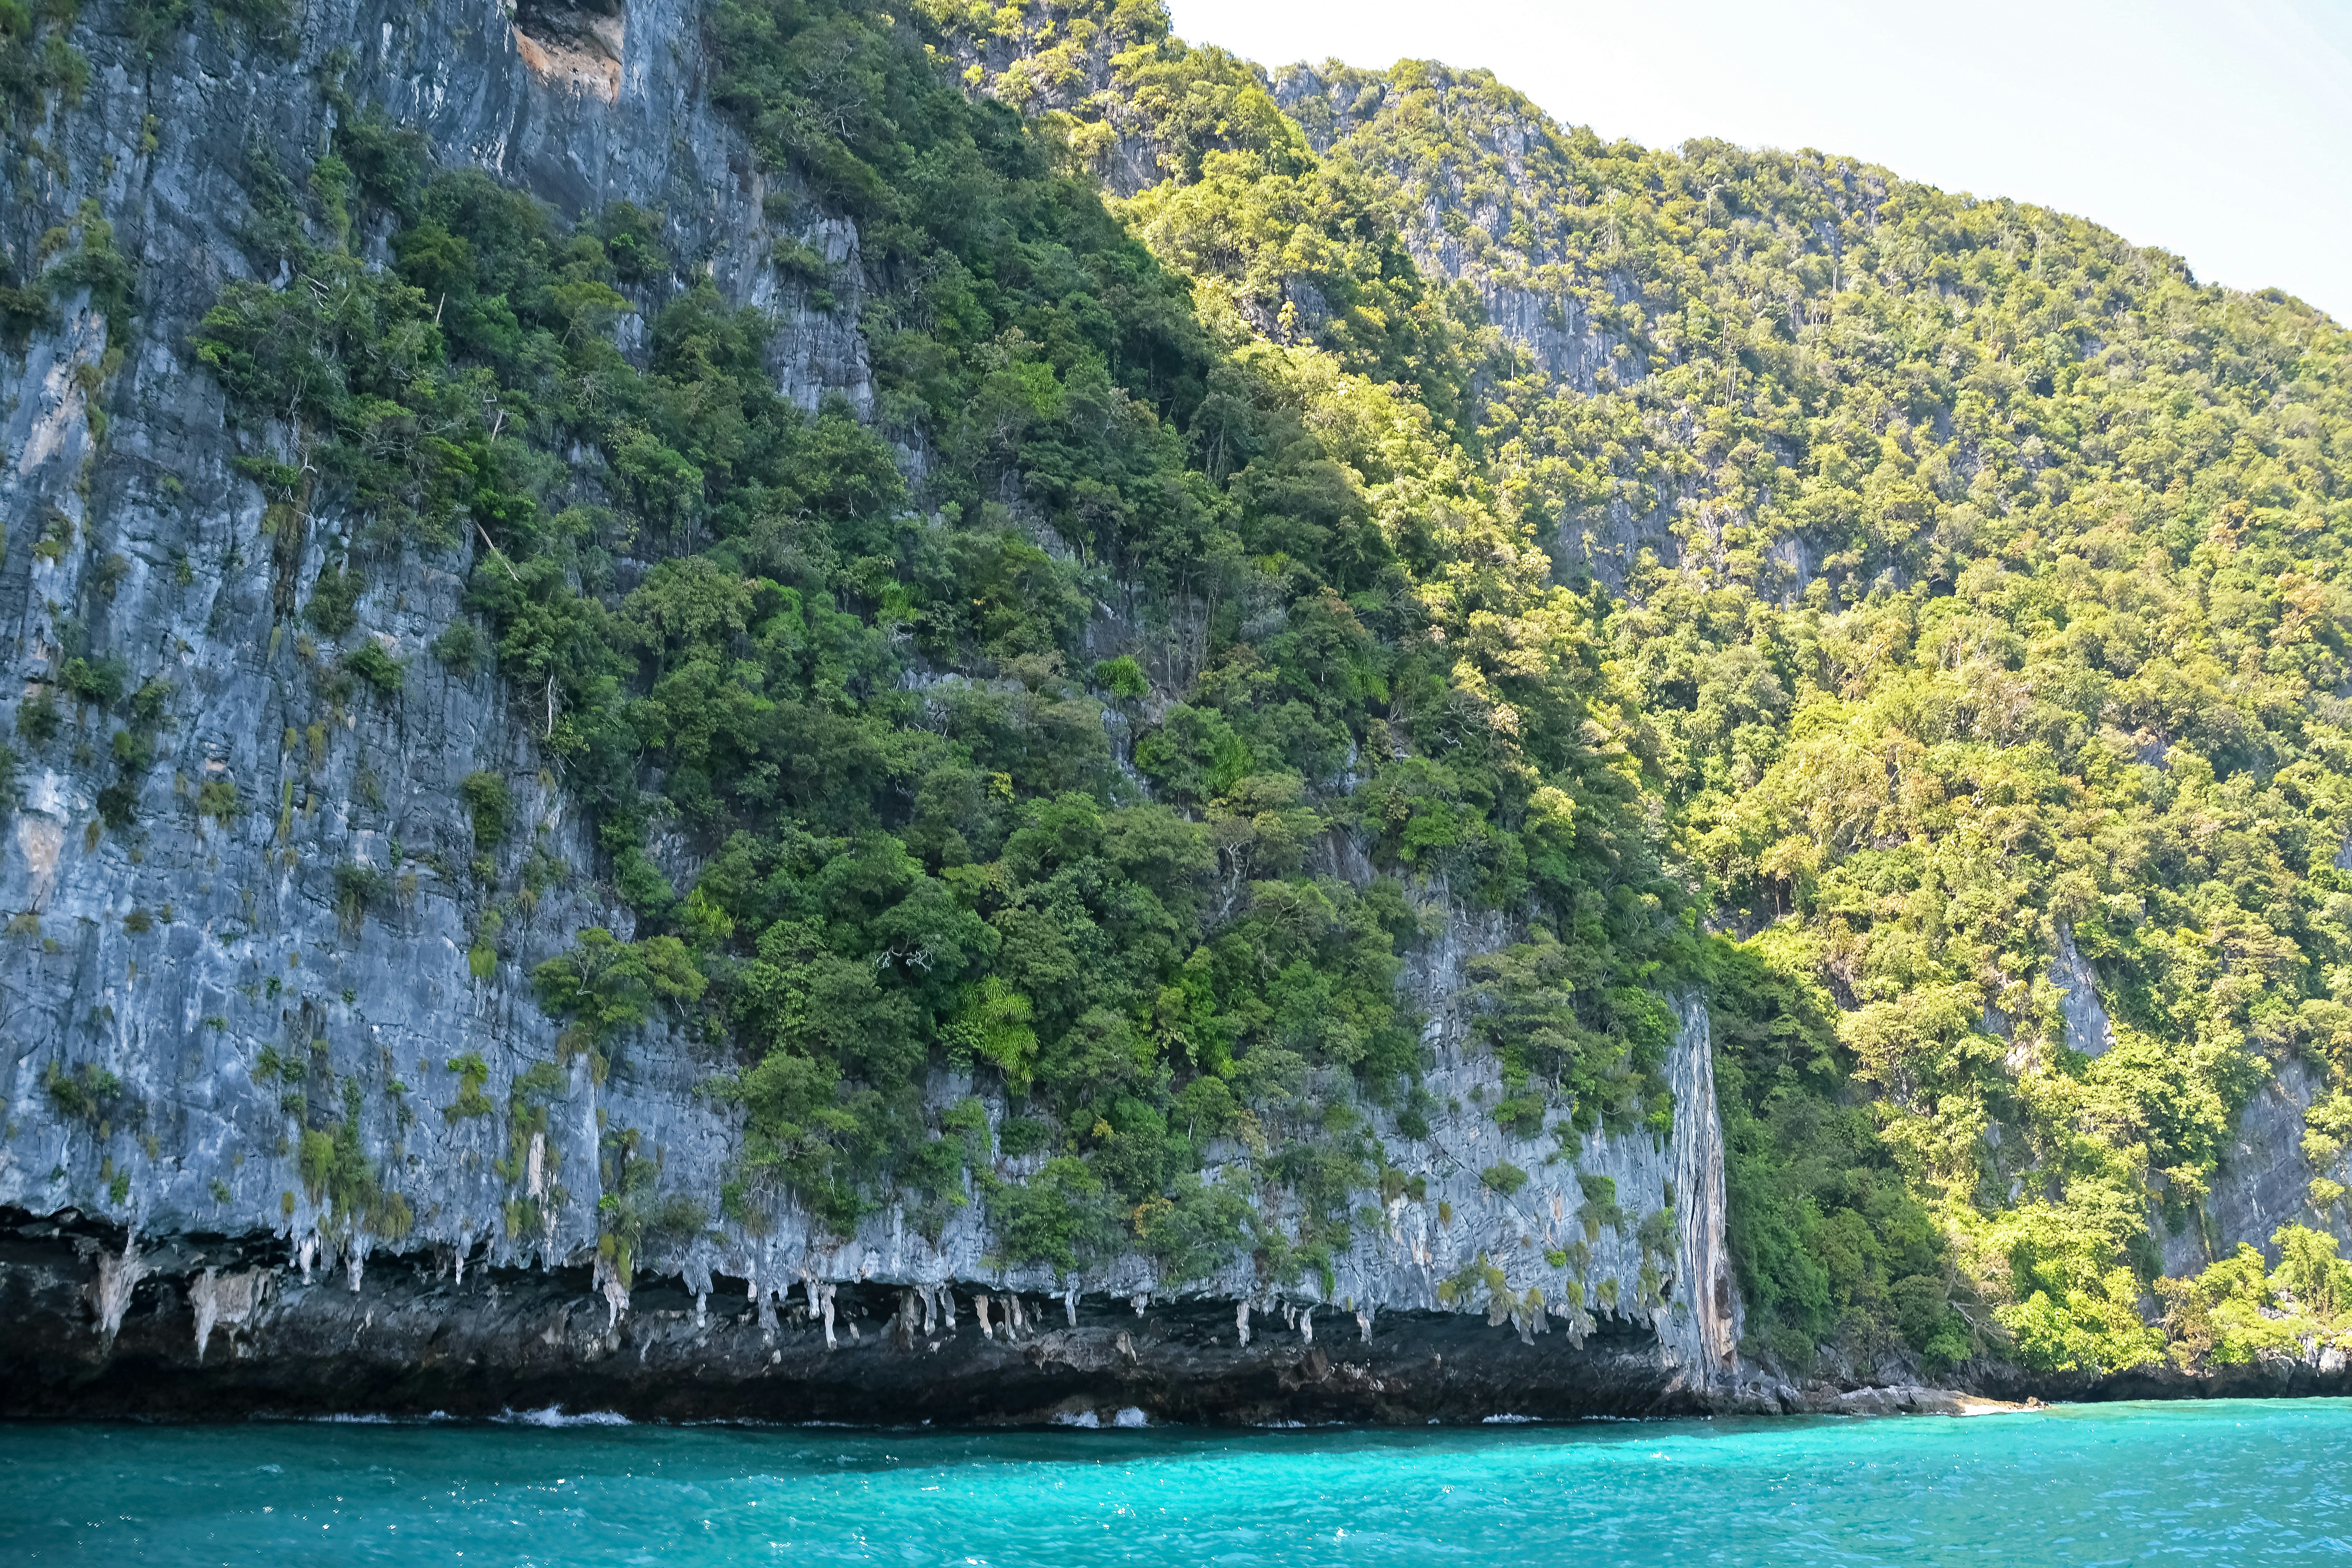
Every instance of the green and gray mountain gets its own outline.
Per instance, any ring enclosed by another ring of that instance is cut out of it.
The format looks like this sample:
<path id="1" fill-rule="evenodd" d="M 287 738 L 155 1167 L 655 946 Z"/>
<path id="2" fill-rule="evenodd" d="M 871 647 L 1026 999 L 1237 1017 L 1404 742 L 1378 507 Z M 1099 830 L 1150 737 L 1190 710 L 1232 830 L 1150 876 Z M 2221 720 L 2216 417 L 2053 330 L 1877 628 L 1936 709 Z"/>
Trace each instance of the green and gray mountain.
<path id="1" fill-rule="evenodd" d="M 190 1408 L 291 1396 L 351 1310 L 411 1325 L 334 1398 L 433 1402 L 436 1333 L 629 1405 L 683 1377 L 699 1405 L 921 1397 L 862 1359 L 915 1348 L 958 1290 L 995 1300 L 1000 1330 L 924 1372 L 971 1415 L 1094 1399 L 1192 1414 L 1788 1405 L 1853 1383 L 2003 1388 L 2326 1386 L 2352 1334 L 2345 1141 L 2352 1138 L 2352 737 L 2339 557 L 2352 531 L 2344 331 L 2287 295 L 2233 293 L 2076 216 L 1920 186 L 1852 158 L 1696 142 L 1661 153 L 1563 127 L 1483 70 L 1260 66 L 1176 39 L 1157 5 L 650 0 L 0 4 L 7 179 L 0 276 L 0 620 L 13 621 L 0 1202 L 26 1259 L 77 1237 L 101 1264 L 89 1308 L 52 1308 L 45 1408 L 131 1407 L 124 1355 L 178 1367 Z M 499 1347 L 499 1291 L 593 1300 L 553 1363 Z M 1471 1369 L 1459 1387 L 1380 1364 L 1377 1322 Z M 834 1341 L 838 1311 L 898 1326 L 757 1375 L 778 1334 Z M 1233 1321 L 1155 1369 L 1152 1306 Z M 750 1298 L 740 1347 L 707 1342 L 714 1296 Z M 215 1321 L 267 1374 L 197 1365 Z"/>

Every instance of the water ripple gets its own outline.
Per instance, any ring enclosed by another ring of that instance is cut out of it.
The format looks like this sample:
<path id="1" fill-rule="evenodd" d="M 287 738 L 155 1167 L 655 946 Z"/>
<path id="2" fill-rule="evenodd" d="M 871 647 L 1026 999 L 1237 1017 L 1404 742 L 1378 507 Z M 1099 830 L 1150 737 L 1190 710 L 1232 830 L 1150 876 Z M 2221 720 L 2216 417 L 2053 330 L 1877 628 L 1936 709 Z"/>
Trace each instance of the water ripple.
<path id="1" fill-rule="evenodd" d="M 1488 1426 L 1467 1430 L 1206 1433 L 1106 1426 L 1098 1429 L 989 1434 L 617 1426 L 537 1412 L 505 1426 L 321 1424 L 196 1428 L 0 1426 L 0 1562 L 446 1565 L 472 1568 L 776 1562 L 1041 1568 L 1120 1563 L 1233 1564 L 1931 1564 L 2343 1563 L 2352 1552 L 2352 1402 L 2097 1405 L 1985 1419 L 1836 1419 Z"/>

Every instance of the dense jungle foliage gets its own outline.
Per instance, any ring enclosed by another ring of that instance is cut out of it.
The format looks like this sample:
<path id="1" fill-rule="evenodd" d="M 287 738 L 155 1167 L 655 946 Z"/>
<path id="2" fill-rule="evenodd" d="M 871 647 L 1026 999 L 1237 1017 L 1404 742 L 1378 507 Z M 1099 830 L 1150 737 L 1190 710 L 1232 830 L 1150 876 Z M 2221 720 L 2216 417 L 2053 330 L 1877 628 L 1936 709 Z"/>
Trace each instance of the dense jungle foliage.
<path id="1" fill-rule="evenodd" d="M 1493 422 L 1498 464 L 1526 472 L 1528 501 L 1571 530 L 1642 510 L 1669 516 L 1676 564 L 1637 561 L 1609 628 L 1616 673 L 1637 690 L 1673 805 L 1678 857 L 1706 870 L 1710 908 L 1835 996 L 1840 1037 L 1913 1190 L 1928 1201 L 2021 1353 L 2062 1365 L 2125 1365 L 2153 1353 L 2140 1328 L 2165 1258 L 2201 1258 L 2200 1207 L 2241 1105 L 2273 1068 L 2300 1057 L 2328 1088 L 2314 1114 L 2312 1213 L 2343 1218 L 2338 1114 L 2352 1028 L 2347 898 L 2336 862 L 2352 830 L 2341 566 L 2347 535 L 2346 340 L 2336 325 L 2296 300 L 2198 285 L 2178 261 L 2060 214 L 1949 195 L 1828 161 L 1691 145 L 1675 159 L 1558 138 L 1521 179 L 1483 286 L 1583 292 L 1631 385 L 1537 394 Z M 1420 116 L 1476 147 L 1523 105 L 1485 79 L 1452 86 L 1433 73 L 1344 143 L 1393 171 L 1412 155 Z M 2054 984 L 2069 947 L 2095 965 L 2111 1026 L 2068 1034 Z M 1459 200 L 1475 206 L 1498 171 L 1491 159 L 1461 160 Z"/>
<path id="2" fill-rule="evenodd" d="M 2179 261 L 2058 213 L 1945 194 L 1845 160 L 1695 143 L 1661 153 L 1560 129 L 1488 76 L 1423 65 L 1265 72 L 1174 38 L 1154 3 L 983 8 L 711 0 L 711 90 L 773 173 L 774 268 L 813 304 L 856 309 L 876 373 L 871 413 L 780 399 L 764 353 L 773 323 L 728 306 L 652 212 L 551 213 L 473 173 L 432 170 L 415 139 L 355 104 L 313 168 L 253 171 L 252 269 L 300 286 L 232 285 L 199 338 L 245 420 L 284 551 L 312 514 L 351 520 L 306 607 L 327 700 L 398 689 L 349 607 L 383 552 L 480 543 L 471 587 L 496 648 L 452 632 L 437 657 L 497 665 L 601 829 L 636 940 L 594 933 L 537 975 L 545 1004 L 600 1060 L 660 1011 L 703 1035 L 749 1131 L 729 1211 L 752 1225 L 785 1195 L 840 1230 L 894 1193 L 934 1232 L 973 1180 L 1011 1258 L 1059 1265 L 1139 1247 L 1181 1279 L 1248 1248 L 1279 1278 L 1325 1266 L 1382 1173 L 1382 1144 L 1427 1133 L 1419 1026 L 1397 989 L 1402 957 L 1457 904 L 1507 912 L 1519 937 L 1477 966 L 1479 1021 L 1504 1076 L 1496 1120 L 1573 1154 L 1586 1133 L 1666 1129 L 1664 994 L 1702 988 L 1713 1013 L 1738 1264 L 1755 1350 L 2103 1367 L 2230 1352 L 2233 1303 L 2336 1279 L 2320 1263 L 2208 1262 L 2201 1204 L 2246 1097 L 2294 1058 L 2324 1086 L 2308 1121 L 2314 1215 L 2339 1215 L 2352 1020 L 2345 881 L 2344 335 L 2299 302 L 2200 286 Z M 919 1084 L 941 1062 L 991 1075 L 1014 1098 L 997 1148 L 975 1101 L 927 1114 Z M 498 962 L 502 917 L 558 869 L 530 861 L 522 885 L 484 887 L 478 973 Z M 2109 1026 L 2069 1034 L 2061 987 L 2075 962 L 2095 967 Z M 856 220 L 863 258 L 847 270 L 802 238 L 826 214 Z M 477 845 L 509 829 L 485 784 Z M 1395 875 L 1350 882 L 1338 845 Z"/>
<path id="3" fill-rule="evenodd" d="M 1475 432 L 1502 506 L 1548 544 L 1570 582 L 1590 565 L 1612 581 L 1607 668 L 1639 708 L 1630 741 L 1666 802 L 1673 861 L 1701 879 L 1711 921 L 1754 938 L 1715 997 L 1720 1035 L 1777 1037 L 1777 1067 L 1745 1090 L 1765 1136 L 1733 1156 L 1740 1263 L 1761 1336 L 1821 1340 L 1841 1319 L 1838 1226 L 1872 1213 L 1882 1177 L 1821 1179 L 1861 1149 L 1882 1150 L 1936 1221 L 1978 1331 L 2053 1365 L 2118 1366 L 2149 1359 L 2164 1258 L 2202 1259 L 2201 1205 L 2238 1109 L 2274 1068 L 2301 1057 L 2326 1086 L 2308 1120 L 2313 1213 L 2342 1219 L 2344 1075 L 2352 1030 L 2340 850 L 2352 826 L 2345 785 L 2346 339 L 2336 323 L 2291 298 L 2200 286 L 2178 259 L 2047 209 L 1948 195 L 1846 160 L 1696 143 L 1662 153 L 1561 129 L 1488 75 L 1408 62 L 1382 74 L 1329 66 L 1256 79 L 1297 132 L 1227 106 L 1251 98 L 1250 68 L 1186 51 L 1140 8 L 970 14 L 965 51 L 1008 99 L 1060 116 L 1079 158 L 1209 186 L 1252 159 L 1288 170 L 1311 147 L 1318 180 L 1376 191 L 1425 276 L 1466 287 L 1522 353 L 1474 383 Z M 1326 249 L 1256 215 L 1192 230 L 1191 255 L 1213 255 L 1275 335 L 1311 333 Z M 2059 999 L 2068 950 L 2095 966 L 2111 1025 L 2069 1037 Z M 1850 1124 L 1831 1086 L 1848 1070 L 1875 1127 Z M 1145 226 L 1184 198 L 1150 191 L 1136 202 Z M 1187 91 L 1163 85 L 1198 58 Z"/>

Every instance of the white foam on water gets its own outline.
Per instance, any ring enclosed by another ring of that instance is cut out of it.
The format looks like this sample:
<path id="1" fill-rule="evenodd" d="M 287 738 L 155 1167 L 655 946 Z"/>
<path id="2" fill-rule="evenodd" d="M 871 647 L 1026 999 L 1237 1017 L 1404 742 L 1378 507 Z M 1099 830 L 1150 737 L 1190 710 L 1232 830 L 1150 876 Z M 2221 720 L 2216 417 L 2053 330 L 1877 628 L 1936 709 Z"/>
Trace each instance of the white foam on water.
<path id="1" fill-rule="evenodd" d="M 1539 1417 L 1517 1414 L 1504 1413 L 1492 1415 L 1483 1418 L 1482 1424 L 1491 1425 L 1499 1424 L 1530 1424 L 1539 1421 Z"/>
<path id="2" fill-rule="evenodd" d="M 631 1425 L 628 1419 L 615 1412 L 594 1411 L 568 1414 L 560 1406 L 552 1405 L 542 1409 L 524 1411 L 505 1410 L 493 1419 L 502 1423 L 547 1427 L 593 1426 L 616 1426 Z"/>
<path id="3" fill-rule="evenodd" d="M 1101 1424 L 1096 1413 L 1090 1409 L 1074 1413 L 1065 1412 L 1056 1414 L 1054 1419 L 1055 1425 L 1091 1429 L 1098 1428 Z"/>
<path id="4" fill-rule="evenodd" d="M 1121 1428 L 1139 1428 L 1147 1426 L 1150 1423 L 1146 1415 L 1139 1407 L 1129 1406 L 1118 1409 L 1114 1417 L 1113 1426 Z"/>

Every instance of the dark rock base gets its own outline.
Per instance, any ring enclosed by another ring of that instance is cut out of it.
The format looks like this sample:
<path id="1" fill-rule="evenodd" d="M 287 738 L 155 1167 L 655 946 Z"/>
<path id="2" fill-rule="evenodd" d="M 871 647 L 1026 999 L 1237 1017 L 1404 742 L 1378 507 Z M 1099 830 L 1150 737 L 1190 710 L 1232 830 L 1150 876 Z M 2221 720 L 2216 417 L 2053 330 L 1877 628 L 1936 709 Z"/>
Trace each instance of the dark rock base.
<path id="1" fill-rule="evenodd" d="M 1310 1327 L 1260 1313 L 1244 1346 L 1230 1299 L 1131 1303 L 1082 1296 L 1073 1323 L 1059 1299 L 1024 1296 L 1024 1324 L 1009 1328 L 1002 1293 L 988 1333 L 973 1315 L 974 1287 L 958 1285 L 953 1325 L 935 1311 L 929 1330 L 900 1286 L 847 1281 L 835 1287 L 834 1344 L 803 1306 L 773 1309 L 764 1323 L 743 1281 L 719 1278 L 702 1304 L 677 1280 L 641 1280 L 617 1316 L 586 1269 L 457 1268 L 448 1248 L 373 1257 L 352 1289 L 345 1268 L 317 1268 L 307 1282 L 280 1238 L 194 1236 L 147 1243 L 110 1342 L 102 1330 L 100 1259 L 121 1258 L 124 1237 L 101 1224 L 0 1208 L 0 1418 L 207 1420 L 349 1414 L 474 1418 L 555 1407 L 652 1420 L 973 1425 L 1113 1420 L 1131 1409 L 1156 1425 L 1473 1424 L 1496 1415 L 1553 1419 L 1767 1413 L 1956 1413 L 1973 1397 L 2002 1401 L 2352 1395 L 2352 1369 L 2339 1354 L 2270 1360 L 2193 1373 L 2165 1366 L 2096 1376 L 1976 1363 L 1936 1388 L 1900 1375 L 1795 1383 L 1749 1371 L 1737 1387 L 1697 1388 L 1669 1366 L 1647 1324 L 1605 1314 L 1580 1344 L 1559 1331 L 1531 1335 L 1471 1312 L 1382 1311 L 1368 1342 L 1351 1314 L 1318 1308 Z M 200 1356 L 198 1307 L 209 1279 L 260 1282 L 259 1301 L 220 1304 Z"/>
<path id="2" fill-rule="evenodd" d="M 743 1281 L 719 1279 L 703 1310 L 678 1281 L 641 1280 L 616 1320 L 585 1268 L 541 1271 L 468 1268 L 460 1282 L 446 1250 L 370 1258 L 355 1291 L 341 1268 L 303 1279 L 280 1240 L 194 1237 L 151 1244 L 110 1344 L 99 1326 L 97 1259 L 121 1250 L 121 1234 L 0 1212 L 0 1417 L 211 1419 L 347 1413 L 476 1417 L 552 1406 L 659 1420 L 1030 1423 L 1139 1409 L 1150 1421 L 1205 1424 L 1475 1422 L 1498 1413 L 1547 1418 L 1702 1414 L 1709 1403 L 1678 1384 L 1648 1327 L 1606 1316 L 1580 1346 L 1558 1331 L 1529 1337 L 1471 1313 L 1381 1312 L 1368 1343 L 1351 1314 L 1318 1309 L 1309 1334 L 1277 1315 L 1256 1315 L 1249 1344 L 1239 1344 L 1232 1300 L 1148 1303 L 1081 1297 L 1074 1326 L 1059 1299 L 1025 1297 L 1026 1326 L 1008 1333 L 1001 1305 L 988 1335 L 971 1313 L 972 1289 L 959 1287 L 956 1322 L 924 1331 L 899 1286 L 843 1282 L 835 1290 L 835 1349 L 804 1310 L 779 1310 L 763 1327 Z M 245 1321 L 216 1321 L 200 1360 L 193 1291 L 209 1268 L 235 1278 L 252 1268 L 276 1269 Z"/>

